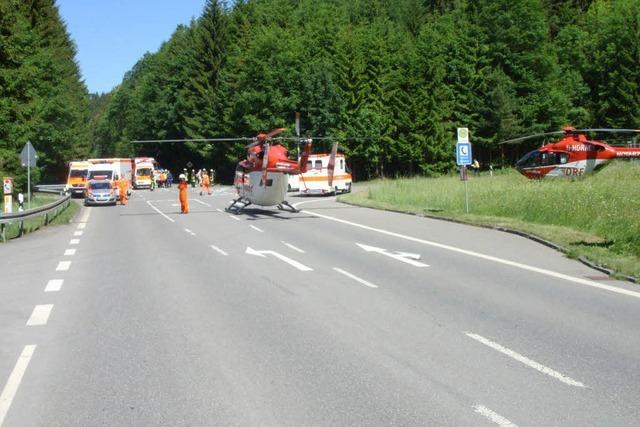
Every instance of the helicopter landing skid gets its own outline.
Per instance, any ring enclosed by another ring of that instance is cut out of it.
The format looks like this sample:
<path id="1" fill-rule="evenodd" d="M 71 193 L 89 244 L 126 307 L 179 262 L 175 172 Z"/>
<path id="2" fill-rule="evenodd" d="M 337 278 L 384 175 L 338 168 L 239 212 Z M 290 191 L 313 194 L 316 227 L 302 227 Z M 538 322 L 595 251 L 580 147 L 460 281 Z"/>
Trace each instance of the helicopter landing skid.
<path id="1" fill-rule="evenodd" d="M 297 209 L 293 206 L 291 205 L 286 201 L 284 201 L 276 206 L 280 210 L 291 211 L 289 212 L 297 213 L 301 211 Z"/>
<path id="2" fill-rule="evenodd" d="M 250 205 L 252 205 L 250 201 L 243 198 L 244 197 L 240 197 L 238 198 L 233 200 L 233 201 L 225 210 L 229 212 L 238 213 L 245 208 Z"/>

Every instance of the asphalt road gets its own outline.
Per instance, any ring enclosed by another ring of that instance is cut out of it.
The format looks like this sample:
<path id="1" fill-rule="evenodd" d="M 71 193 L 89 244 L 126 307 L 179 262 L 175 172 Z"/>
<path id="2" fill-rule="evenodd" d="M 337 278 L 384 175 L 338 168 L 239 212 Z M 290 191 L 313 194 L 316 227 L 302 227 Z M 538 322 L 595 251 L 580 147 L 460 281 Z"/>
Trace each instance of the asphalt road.
<path id="1" fill-rule="evenodd" d="M 230 187 L 217 187 L 213 196 L 190 195 L 191 214 L 180 215 L 176 190 L 135 191 L 128 206 L 83 208 L 73 224 L 47 229 L 0 246 L 0 426 L 53 426 L 366 425 L 603 425 L 640 425 L 640 286 L 614 281 L 535 242 L 506 233 L 336 203 L 334 198 L 290 197 L 302 213 L 250 208 L 238 216 L 223 211 L 233 195 Z"/>

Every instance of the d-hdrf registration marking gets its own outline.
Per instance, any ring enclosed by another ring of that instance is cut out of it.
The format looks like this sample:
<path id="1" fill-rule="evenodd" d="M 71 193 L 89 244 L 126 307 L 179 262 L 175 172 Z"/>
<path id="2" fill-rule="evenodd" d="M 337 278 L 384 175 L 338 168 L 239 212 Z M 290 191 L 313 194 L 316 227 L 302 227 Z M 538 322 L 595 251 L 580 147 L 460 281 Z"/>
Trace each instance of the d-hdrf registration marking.
<path id="1" fill-rule="evenodd" d="M 292 259 L 278 253 L 274 251 L 268 250 L 260 250 L 262 251 L 255 250 L 249 247 L 248 246 L 245 253 L 248 254 L 258 256 L 263 258 L 267 255 L 271 255 L 285 262 L 301 271 L 313 271 L 313 269 Z"/>
<path id="2" fill-rule="evenodd" d="M 419 254 L 415 254 L 404 252 L 397 252 L 393 253 L 389 252 L 385 249 L 367 245 L 355 243 L 360 247 L 367 252 L 373 252 L 378 253 L 397 260 L 417 267 L 429 267 L 429 265 L 420 262 L 416 260 L 420 258 Z"/>

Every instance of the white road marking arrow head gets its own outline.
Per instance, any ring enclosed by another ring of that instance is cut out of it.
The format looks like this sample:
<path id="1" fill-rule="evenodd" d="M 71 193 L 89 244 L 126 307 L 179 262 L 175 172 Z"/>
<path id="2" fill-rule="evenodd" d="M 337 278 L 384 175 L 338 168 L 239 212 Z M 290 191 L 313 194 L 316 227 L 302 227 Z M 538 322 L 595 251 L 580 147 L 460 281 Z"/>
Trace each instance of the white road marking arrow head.
<path id="1" fill-rule="evenodd" d="M 249 247 L 248 246 L 245 252 L 247 254 L 259 256 L 264 258 L 266 255 L 270 255 L 281 260 L 282 261 L 292 266 L 301 271 L 313 271 L 313 269 L 299 262 L 285 256 L 277 252 L 270 250 L 255 250 Z"/>
<path id="2" fill-rule="evenodd" d="M 416 267 L 428 267 L 429 265 L 417 261 L 417 259 L 420 259 L 420 255 L 411 253 L 401 252 L 397 252 L 393 253 L 389 252 L 385 249 L 367 245 L 355 243 L 360 247 L 367 252 L 375 252 L 389 257 Z"/>

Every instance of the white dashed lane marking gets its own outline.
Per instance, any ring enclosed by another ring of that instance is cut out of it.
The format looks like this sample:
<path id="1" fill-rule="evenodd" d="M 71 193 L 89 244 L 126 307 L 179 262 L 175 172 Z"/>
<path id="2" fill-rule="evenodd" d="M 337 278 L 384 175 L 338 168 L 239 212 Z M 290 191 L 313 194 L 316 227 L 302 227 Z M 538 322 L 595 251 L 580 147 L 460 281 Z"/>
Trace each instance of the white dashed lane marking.
<path id="1" fill-rule="evenodd" d="M 73 234 L 74 236 L 79 237 L 83 235 L 83 231 L 81 230 L 77 231 L 76 230 Z"/>
<path id="2" fill-rule="evenodd" d="M 65 271 L 69 270 L 71 263 L 71 261 L 60 261 L 56 269 L 56 271 Z"/>
<path id="3" fill-rule="evenodd" d="M 525 356 L 488 339 L 479 335 L 467 332 L 466 331 L 465 335 L 483 344 L 516 360 L 525 365 L 562 382 L 568 385 L 582 388 L 586 387 L 584 384 L 560 373 L 550 368 L 530 359 Z"/>
<path id="4" fill-rule="evenodd" d="M 80 243 L 80 239 L 71 239 L 69 243 L 71 245 L 78 245 Z"/>
<path id="5" fill-rule="evenodd" d="M 228 253 L 221 249 L 213 245 L 210 245 L 210 248 L 221 254 L 221 255 L 228 256 Z"/>
<path id="6" fill-rule="evenodd" d="M 53 304 L 48 304 L 44 305 L 36 305 L 31 315 L 26 324 L 26 326 L 43 326 L 47 324 L 51 311 L 53 307 Z"/>
<path id="7" fill-rule="evenodd" d="M 76 251 L 76 249 L 66 249 L 64 255 L 65 256 L 71 256 L 75 255 Z"/>
<path id="8" fill-rule="evenodd" d="M 474 406 L 474 412 L 475 412 L 485 417 L 494 423 L 502 427 L 519 427 L 504 417 L 496 413 L 490 409 L 482 405 L 478 405 Z"/>
<path id="9" fill-rule="evenodd" d="M 37 346 L 35 345 L 26 345 L 18 359 L 15 366 L 8 379 L 0 395 L 0 426 L 2 426 L 8 412 L 28 366 Z"/>
<path id="10" fill-rule="evenodd" d="M 61 279 L 52 279 L 54 280 L 49 280 L 45 289 L 45 292 L 55 292 L 60 291 L 64 281 Z"/>
<path id="11" fill-rule="evenodd" d="M 362 284 L 368 287 L 373 288 L 378 288 L 378 286 L 371 283 L 352 274 L 346 271 L 336 267 L 334 267 L 333 270 Z"/>
<path id="12" fill-rule="evenodd" d="M 250 225 L 251 228 L 261 233 L 265 232 L 261 229 L 253 225 Z"/>

